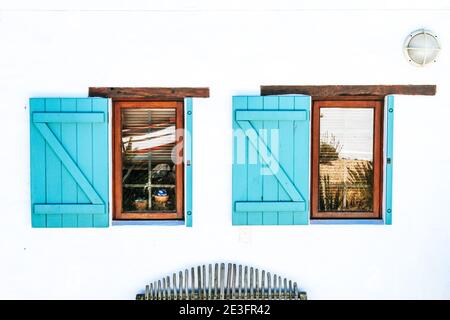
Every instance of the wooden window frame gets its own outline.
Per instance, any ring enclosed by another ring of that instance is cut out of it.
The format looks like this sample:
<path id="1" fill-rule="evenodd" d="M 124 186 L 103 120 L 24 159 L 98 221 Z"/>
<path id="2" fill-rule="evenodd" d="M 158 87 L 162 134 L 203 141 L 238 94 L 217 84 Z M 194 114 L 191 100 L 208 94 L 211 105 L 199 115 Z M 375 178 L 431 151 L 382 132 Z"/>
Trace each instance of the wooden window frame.
<path id="1" fill-rule="evenodd" d="M 176 110 L 176 129 L 180 129 L 184 129 L 184 104 L 183 100 L 143 99 L 119 99 L 113 101 L 112 133 L 113 155 L 113 220 L 184 220 L 184 159 L 176 164 L 176 212 L 149 212 L 145 213 L 127 212 L 122 211 L 122 164 L 121 141 L 121 110 L 125 108 L 168 108 Z M 176 143 L 183 143 L 183 137 L 179 135 L 177 130 L 176 139 Z"/>
<path id="2" fill-rule="evenodd" d="M 313 99 L 312 116 L 311 162 L 311 212 L 310 217 L 312 220 L 329 219 L 336 219 L 340 220 L 349 219 L 382 219 L 383 169 L 383 143 L 384 133 L 383 129 L 384 125 L 384 102 L 382 97 L 362 97 L 358 100 L 339 97 L 340 98 L 320 99 Z M 320 107 L 329 108 L 370 108 L 374 109 L 373 152 L 374 171 L 373 188 L 374 192 L 373 199 L 373 209 L 371 212 L 345 211 L 340 212 L 324 211 L 319 211 L 319 159 L 320 137 Z"/>

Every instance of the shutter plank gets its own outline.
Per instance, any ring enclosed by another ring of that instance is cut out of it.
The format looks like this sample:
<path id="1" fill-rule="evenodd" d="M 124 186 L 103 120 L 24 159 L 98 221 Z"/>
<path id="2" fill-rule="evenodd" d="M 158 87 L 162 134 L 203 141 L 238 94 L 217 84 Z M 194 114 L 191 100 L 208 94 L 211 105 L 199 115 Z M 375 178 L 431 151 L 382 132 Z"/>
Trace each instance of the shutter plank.
<path id="1" fill-rule="evenodd" d="M 262 134 L 261 130 L 263 122 L 254 120 L 252 124 L 255 131 L 254 134 L 255 144 L 249 143 L 248 146 L 247 179 L 247 185 L 248 201 L 262 201 L 262 196 L 263 176 L 261 173 L 261 169 L 264 164 L 257 149 L 262 147 L 257 143 L 258 139 L 258 135 Z M 247 99 L 248 110 L 261 110 L 257 112 L 263 111 L 263 97 L 252 96 Z M 248 225 L 262 225 L 262 211 L 253 211 L 249 212 L 247 221 Z M 260 150 L 260 152 L 264 152 L 264 150 Z"/>
<path id="2" fill-rule="evenodd" d="M 88 123 L 77 123 L 77 160 L 78 166 L 90 183 L 92 183 L 92 167 L 93 163 L 92 154 L 92 124 Z M 88 112 L 92 111 L 92 101 L 89 99 L 77 99 L 77 112 Z M 93 216 L 89 214 L 78 216 L 78 227 L 93 227 Z M 78 188 L 78 203 L 92 203 L 87 196 L 79 186 Z"/>
<path id="3" fill-rule="evenodd" d="M 293 122 L 291 121 L 279 121 L 280 138 L 279 163 L 284 169 L 286 173 L 289 177 L 293 177 L 294 167 L 293 163 L 294 159 L 293 160 L 294 155 Z M 289 225 L 293 224 L 293 211 L 280 211 L 278 214 L 278 223 L 281 225 Z M 294 109 L 294 97 L 291 96 L 287 97 L 279 97 L 279 108 L 283 110 L 287 110 Z M 291 200 L 289 196 L 286 191 L 280 188 L 279 193 L 279 201 L 287 201 Z"/>
<path id="4" fill-rule="evenodd" d="M 76 123 L 61 123 L 61 143 L 71 158 L 76 160 L 77 156 L 77 148 Z M 77 184 L 67 169 L 63 165 L 62 170 L 62 203 L 77 203 Z M 77 227 L 78 223 L 77 219 L 77 215 L 74 211 L 69 214 L 62 214 L 62 227 Z M 76 99 L 65 98 L 61 100 L 61 112 L 71 112 L 76 111 Z M 33 119 L 36 123 L 36 112 Z"/>
<path id="5" fill-rule="evenodd" d="M 264 121 L 264 127 L 267 131 L 267 141 L 265 141 L 271 151 L 275 154 L 276 158 L 278 158 L 279 151 L 279 147 L 277 137 L 279 137 L 278 126 L 279 125 L 278 121 Z M 275 202 L 279 200 L 278 195 L 278 182 L 275 176 L 273 174 L 269 175 L 263 175 L 263 197 L 264 201 L 273 201 Z M 263 212 L 263 225 L 278 225 L 278 214 L 277 210 L 271 211 L 267 210 Z M 278 110 L 279 106 L 278 100 L 279 100 L 277 96 L 268 96 L 264 98 L 264 109 L 274 110 Z M 271 130 L 276 130 L 273 135 Z M 274 165 L 279 166 L 276 162 Z M 274 139 L 272 142 L 272 137 Z M 271 154 L 268 156 L 271 157 Z"/>
<path id="6" fill-rule="evenodd" d="M 50 215 L 61 214 L 63 218 L 66 216 L 71 216 L 75 215 L 75 219 L 77 216 L 77 214 L 89 214 L 102 213 L 106 210 L 104 205 L 84 204 L 35 204 L 34 206 L 35 214 L 46 214 Z M 72 225 L 67 225 L 63 227 L 68 227 Z"/>
<path id="7" fill-rule="evenodd" d="M 309 220 L 308 214 L 309 210 L 308 206 L 309 190 L 308 184 L 304 182 L 309 180 L 309 163 L 310 159 L 309 152 L 309 121 L 294 121 L 294 182 L 296 186 L 305 199 L 305 208 L 299 211 L 293 210 L 293 223 L 296 225 L 307 225 Z M 311 98 L 308 96 L 298 97 L 294 97 L 294 110 L 305 110 L 306 120 L 309 120 L 310 107 L 311 103 Z"/>
<path id="8" fill-rule="evenodd" d="M 46 183 L 47 203 L 62 203 L 62 165 L 60 160 L 48 143 L 47 142 L 46 151 Z M 46 99 L 46 103 L 45 112 L 57 112 L 61 111 L 61 100 L 57 98 Z M 47 215 L 47 227 L 62 227 L 62 215 Z M 47 126 L 57 139 L 61 139 L 61 124 L 56 123 L 52 123 Z"/>
<path id="9" fill-rule="evenodd" d="M 307 112 L 302 110 L 298 111 L 288 111 L 286 110 L 274 112 L 271 111 L 275 111 L 278 109 L 270 109 L 265 111 L 249 111 L 237 110 L 235 116 L 237 121 L 293 121 L 298 120 L 303 121 L 307 119 Z M 249 97 L 249 110 L 251 110 L 250 106 L 253 100 L 257 101 L 263 99 L 263 97 Z"/>
<path id="10" fill-rule="evenodd" d="M 193 187 L 192 176 L 193 164 L 192 159 L 193 119 L 193 103 L 192 98 L 185 98 L 185 120 L 186 124 L 185 147 L 184 153 L 185 159 L 185 201 L 186 207 L 185 211 L 186 227 L 192 227 L 193 220 L 192 211 L 192 203 Z"/>
<path id="11" fill-rule="evenodd" d="M 276 201 L 273 202 L 269 201 L 260 202 L 254 201 L 256 202 L 236 202 L 235 207 L 237 212 L 247 211 L 249 214 L 254 212 L 263 211 L 271 211 L 275 212 L 280 211 L 305 211 L 306 206 L 304 201 L 297 202 L 287 201 L 286 202 Z"/>
<path id="12" fill-rule="evenodd" d="M 46 112 L 42 113 L 36 112 L 38 113 L 33 113 L 33 122 L 38 123 L 93 123 L 104 122 L 104 113 L 94 113 L 61 112 Z M 60 100 L 62 105 L 66 100 L 76 100 L 72 98 L 64 98 Z M 71 108 L 66 111 L 77 111 Z M 62 107 L 60 111 L 64 111 Z"/>
<path id="13" fill-rule="evenodd" d="M 390 225 L 392 224 L 392 187 L 393 153 L 393 133 L 394 101 L 394 96 L 387 96 L 386 99 L 387 112 L 386 113 L 387 117 L 386 126 L 386 158 L 390 159 L 390 161 L 385 161 L 386 165 L 385 166 L 385 180 L 386 178 L 385 187 L 386 191 L 385 192 L 385 224 Z"/>
<path id="14" fill-rule="evenodd" d="M 108 227 L 109 223 L 108 209 L 108 197 L 109 193 L 108 182 L 109 175 L 108 164 L 108 142 L 107 119 L 105 121 L 92 124 L 93 140 L 93 186 L 101 198 L 104 204 L 104 211 L 98 214 L 94 214 L 93 219 L 93 227 Z M 107 118 L 108 116 L 108 100 L 104 99 L 92 99 L 92 110 L 101 112 Z"/>
<path id="15" fill-rule="evenodd" d="M 247 109 L 247 97 L 243 96 L 233 96 L 233 130 L 234 134 L 233 151 L 233 164 L 232 195 L 233 201 L 247 201 L 247 167 L 246 162 L 248 150 L 247 145 L 247 139 L 243 133 L 242 129 L 234 118 L 235 110 Z M 233 205 L 232 225 L 247 225 L 247 212 L 242 212 L 237 214 Z M 239 144 L 243 141 L 243 145 Z"/>
<path id="16" fill-rule="evenodd" d="M 46 142 L 32 122 L 30 124 L 30 159 L 31 199 L 31 203 L 45 203 L 46 201 Z M 30 101 L 30 120 L 34 111 L 45 111 L 45 99 L 41 98 L 32 98 Z M 46 215 L 38 215 L 34 213 L 34 209 L 32 206 L 32 227 L 46 227 L 47 224 L 46 219 Z"/>

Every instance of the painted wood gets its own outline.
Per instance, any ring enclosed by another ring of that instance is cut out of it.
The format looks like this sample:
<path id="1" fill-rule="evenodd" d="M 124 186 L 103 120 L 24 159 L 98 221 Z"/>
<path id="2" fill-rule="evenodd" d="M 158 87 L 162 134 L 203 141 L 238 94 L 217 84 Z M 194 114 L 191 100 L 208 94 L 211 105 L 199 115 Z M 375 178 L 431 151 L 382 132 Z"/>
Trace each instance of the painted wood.
<path id="1" fill-rule="evenodd" d="M 392 224 L 392 196 L 393 158 L 393 136 L 394 114 L 394 97 L 389 95 L 386 99 L 387 114 L 386 129 L 386 148 L 385 177 L 386 181 L 385 182 L 385 224 L 390 225 Z"/>
<path id="2" fill-rule="evenodd" d="M 34 214 L 64 214 L 63 217 L 68 216 L 75 216 L 78 214 L 104 214 L 105 210 L 105 205 L 83 204 L 34 204 Z M 69 227 L 69 225 L 64 225 L 65 227 Z"/>
<path id="3" fill-rule="evenodd" d="M 262 121 L 291 121 L 298 120 L 303 121 L 307 119 L 307 115 L 306 111 L 293 111 L 279 110 L 273 109 L 275 110 L 261 111 L 249 111 L 237 110 L 235 116 L 237 121 L 253 121 L 257 120 Z M 252 98 L 258 98 L 262 102 L 264 97 L 249 97 Z"/>
<path id="4" fill-rule="evenodd" d="M 264 121 L 263 126 L 267 133 L 266 139 L 266 143 L 271 152 L 275 152 L 277 155 L 279 146 L 277 142 L 279 121 L 271 119 L 268 121 Z M 279 184 L 276 178 L 272 175 L 263 175 L 263 200 L 268 202 L 273 201 L 278 201 L 278 192 Z M 268 208 L 263 211 L 263 225 L 278 225 L 278 210 L 270 211 Z M 273 110 L 277 111 L 279 107 L 279 96 L 268 96 L 263 98 L 264 104 L 264 110 Z M 277 165 L 274 163 L 270 163 L 266 165 Z M 271 160 L 271 153 L 269 153 L 270 158 Z"/>
<path id="5" fill-rule="evenodd" d="M 156 220 L 183 219 L 183 223 L 185 216 L 184 211 L 186 207 L 184 193 L 185 169 L 185 164 L 183 160 L 183 152 L 184 142 L 181 132 L 185 127 L 184 102 L 180 101 L 114 101 L 114 115 L 112 119 L 114 131 L 113 132 L 113 167 L 113 220 L 128 220 L 132 219 L 141 220 Z M 123 109 L 129 109 L 141 108 L 145 109 L 158 108 L 167 108 L 175 110 L 176 134 L 176 145 L 174 150 L 177 158 L 175 172 L 176 177 L 175 181 L 176 195 L 176 209 L 172 212 L 136 212 L 123 210 L 122 201 L 123 197 L 122 190 L 122 159 L 121 136 L 121 114 Z"/>
<path id="6" fill-rule="evenodd" d="M 89 113 L 63 112 L 59 113 L 55 112 L 44 113 L 40 112 L 34 112 L 33 115 L 33 122 L 38 123 L 89 123 L 104 122 L 104 113 L 100 112 L 94 113 L 95 112 Z M 63 102 L 67 99 L 62 99 Z M 68 100 L 73 100 L 72 98 Z"/>
<path id="7" fill-rule="evenodd" d="M 36 126 L 41 134 L 47 142 L 48 150 L 51 151 L 60 163 L 58 165 L 62 163 L 75 180 L 90 201 L 95 204 L 103 203 L 100 197 L 94 189 L 90 182 L 64 148 L 59 141 L 56 134 L 45 124 L 37 123 Z M 60 177 L 55 178 L 53 175 L 60 174 L 57 172 L 52 172 L 57 170 L 47 170 L 49 177 L 57 179 L 56 185 L 61 185 Z M 49 190 L 53 193 L 57 194 L 62 192 L 53 188 L 54 186 L 48 185 Z M 58 203 L 62 202 L 57 196 L 58 200 Z M 54 164 L 52 161 L 50 164 Z"/>
<path id="8" fill-rule="evenodd" d="M 272 212 L 279 211 L 306 211 L 306 205 L 304 201 L 296 202 L 289 201 L 287 202 L 269 202 L 271 201 L 259 202 L 256 201 L 252 202 L 235 202 L 235 210 L 239 212 L 243 211 L 245 212 L 254 213 L 260 211 L 274 211 Z M 260 224 L 262 224 L 262 218 Z M 253 223 L 249 223 L 249 225 Z"/>
<path id="9" fill-rule="evenodd" d="M 106 121 L 100 122 L 96 122 L 92 124 L 92 133 L 93 137 L 92 142 L 92 150 L 93 154 L 92 161 L 93 174 L 92 181 L 93 188 L 97 191 L 101 199 L 105 206 L 104 212 L 93 213 L 93 227 L 109 227 L 109 215 L 107 214 L 109 211 L 109 154 L 108 131 L 108 123 L 107 118 L 109 106 L 109 99 L 96 98 L 91 99 L 93 112 L 103 113 Z"/>
<path id="10" fill-rule="evenodd" d="M 272 161 L 267 154 L 270 153 L 272 154 L 271 158 L 275 161 L 279 163 L 278 170 L 273 170 L 272 173 L 277 179 L 281 186 L 287 194 L 291 197 L 293 201 L 304 201 L 303 197 L 295 187 L 288 173 L 284 169 L 282 164 L 270 150 L 261 137 L 257 134 L 256 139 L 250 138 L 248 139 L 249 143 L 248 144 L 256 148 L 256 152 L 261 149 L 268 150 L 268 152 L 259 153 L 259 154 L 265 163 Z M 253 132 L 257 132 L 251 123 L 247 121 L 240 121 L 239 124 L 246 134 L 252 134 Z M 280 154 L 282 153 L 281 148 L 281 140 L 285 138 L 280 138 Z M 284 130 L 284 134 L 291 134 L 288 130 Z M 287 137 L 288 142 L 293 139 Z M 281 127 L 282 127 L 280 122 L 280 136 L 281 134 Z M 268 166 L 270 171 L 272 167 Z M 291 152 L 292 151 L 287 150 L 287 152 Z M 247 149 L 250 150 L 250 147 Z M 260 146 L 258 149 L 258 145 Z"/>
<path id="11" fill-rule="evenodd" d="M 62 166 L 57 154 L 46 139 L 46 187 L 47 203 L 62 203 L 62 191 L 61 187 L 62 179 Z M 44 131 L 56 141 L 61 138 L 61 124 L 56 123 L 46 124 L 36 124 L 37 129 L 42 133 L 40 126 L 45 126 Z M 46 99 L 46 106 L 45 108 L 46 112 L 59 112 L 61 109 L 61 99 L 57 98 Z M 62 227 L 62 215 L 52 215 L 47 217 L 47 227 Z M 58 185 L 58 189 L 54 187 Z"/>
<path id="12" fill-rule="evenodd" d="M 252 121 L 252 125 L 254 132 L 248 136 L 251 143 L 248 145 L 247 164 L 247 189 L 248 201 L 261 201 L 263 194 L 263 176 L 261 173 L 263 162 L 261 155 L 262 150 L 258 150 L 263 146 L 258 143 L 258 137 L 261 137 L 263 125 L 263 121 Z M 247 98 L 247 106 L 248 110 L 259 110 L 257 111 L 247 111 L 255 114 L 263 112 L 263 97 L 259 96 L 252 96 Z M 247 217 L 247 225 L 262 225 L 262 211 L 258 210 L 248 210 Z M 236 111 L 236 118 L 240 112 Z M 251 130 L 247 128 L 246 130 Z"/>
<path id="13" fill-rule="evenodd" d="M 309 181 L 310 167 L 310 120 L 309 113 L 310 115 L 311 97 L 309 96 L 296 96 L 294 99 L 294 110 L 304 110 L 307 121 L 300 121 L 298 120 L 294 121 L 294 153 L 293 157 L 294 161 L 294 182 L 296 187 L 307 201 L 305 201 L 305 208 L 302 210 L 293 210 L 293 223 L 296 225 L 307 225 L 309 222 L 309 208 L 308 204 L 310 198 L 309 183 L 304 183 L 304 181 Z"/>
<path id="14" fill-rule="evenodd" d="M 118 99 L 128 99 L 132 98 L 143 99 L 177 99 L 181 100 L 190 97 L 209 97 L 209 88 L 205 87 L 174 87 L 170 88 L 164 87 L 89 87 L 89 97 L 100 97 Z"/>
<path id="15" fill-rule="evenodd" d="M 313 101 L 312 124 L 312 145 L 311 149 L 312 154 L 311 161 L 311 190 L 314 190 L 311 199 L 311 219 L 381 219 L 380 201 L 381 197 L 380 188 L 381 181 L 382 161 L 383 157 L 381 148 L 383 136 L 381 128 L 382 124 L 381 120 L 383 116 L 382 112 L 383 108 L 383 103 L 379 101 L 370 100 L 372 101 Z M 373 197 L 372 201 L 373 206 L 371 211 L 319 211 L 319 199 L 318 195 L 319 185 L 319 169 L 320 131 L 320 108 L 366 108 L 373 111 L 373 176 L 378 178 L 373 178 Z"/>
<path id="16" fill-rule="evenodd" d="M 279 159 L 280 167 L 284 168 L 287 176 L 291 177 L 292 186 L 298 192 L 293 181 L 294 173 L 294 132 L 294 123 L 291 121 L 279 121 L 279 128 L 280 134 Z M 280 211 L 278 214 L 278 225 L 293 225 L 293 211 Z M 294 96 L 283 96 L 279 98 L 279 109 L 284 110 L 294 109 Z M 287 201 L 291 199 L 294 201 L 299 201 L 299 199 L 292 198 L 292 194 L 281 188 L 279 190 L 279 201 Z"/>
<path id="17" fill-rule="evenodd" d="M 184 152 L 185 162 L 185 218 L 187 227 L 192 227 L 193 223 L 193 210 L 192 206 L 193 200 L 193 178 L 192 174 L 193 166 L 192 147 L 193 121 L 193 103 L 192 98 L 185 98 L 185 128 L 186 132 L 185 137 L 185 150 Z"/>
<path id="18" fill-rule="evenodd" d="M 109 225 L 107 204 L 108 196 L 108 145 L 107 118 L 108 104 L 107 99 L 76 98 L 32 98 L 30 102 L 31 187 L 32 217 L 32 227 L 78 227 L 105 226 Z M 81 123 L 68 121 L 66 117 L 60 117 L 61 122 L 57 122 L 58 114 L 74 114 L 73 119 L 79 119 Z M 98 113 L 102 116 L 102 122 L 85 122 L 88 118 L 95 121 L 99 120 Z M 86 113 L 96 111 L 93 117 L 85 117 Z M 99 216 L 98 223 L 93 223 L 93 217 Z M 42 114 L 37 117 L 37 122 L 33 122 L 35 114 Z M 50 117 L 44 117 L 45 112 L 50 112 Z M 79 111 L 83 113 L 81 117 L 77 117 Z"/>
<path id="19" fill-rule="evenodd" d="M 77 159 L 77 142 L 76 131 L 77 123 L 62 123 L 61 142 L 68 154 L 73 159 Z M 62 203 L 77 203 L 77 183 L 68 170 L 63 165 L 62 172 Z M 62 215 L 62 227 L 78 227 L 78 219 L 77 212 L 67 212 Z M 68 99 L 62 99 L 61 104 L 61 111 L 64 113 L 69 113 L 73 114 L 76 110 L 76 99 L 66 98 Z M 35 115 L 38 113 L 34 113 L 34 117 L 33 119 L 36 123 Z M 35 205 L 35 214 L 37 209 Z"/>
<path id="20" fill-rule="evenodd" d="M 234 131 L 233 156 L 233 225 L 255 225 L 302 224 L 307 223 L 307 204 L 305 196 L 309 194 L 309 176 L 308 172 L 309 156 L 309 118 L 310 98 L 300 97 L 295 108 L 296 96 L 284 97 L 252 97 L 240 96 L 233 98 L 233 127 Z M 298 156 L 306 157 L 300 164 L 298 171 L 297 180 L 294 174 L 295 161 L 294 157 L 295 147 L 298 143 Z M 293 115 L 303 114 L 302 118 L 293 116 L 290 121 L 285 120 L 285 112 L 293 112 Z M 293 125 L 296 121 L 303 122 L 296 136 Z M 252 113 L 241 113 L 240 119 L 247 119 L 251 116 L 252 120 L 237 120 L 239 111 Z M 278 136 L 272 137 L 271 131 L 273 128 Z M 242 161 L 242 150 L 245 150 L 245 161 Z M 276 150 L 276 141 L 279 145 L 279 150 Z M 269 111 L 274 116 L 268 117 Z M 276 116 L 280 111 L 282 116 Z M 258 112 L 263 114 L 260 118 Z"/>
<path id="21" fill-rule="evenodd" d="M 31 193 L 31 210 L 32 214 L 31 217 L 32 227 L 47 227 L 47 215 L 38 215 L 34 214 L 33 205 L 35 203 L 47 203 L 46 192 L 46 144 L 44 139 L 35 126 L 30 124 L 30 144 L 31 148 L 30 153 L 30 179 L 31 185 L 30 189 Z M 41 98 L 32 98 L 30 101 L 30 119 L 32 119 L 33 112 L 40 111 L 45 111 L 45 99 Z"/>
<path id="22" fill-rule="evenodd" d="M 300 86 L 292 85 L 288 86 L 284 85 L 269 85 L 267 86 L 261 86 L 261 95 L 274 95 L 297 94 L 308 95 L 314 97 L 353 96 L 384 96 L 393 94 L 412 95 L 436 95 L 436 85 L 334 85 Z"/>
<path id="23" fill-rule="evenodd" d="M 232 178 L 232 197 L 233 201 L 248 201 L 247 188 L 247 169 L 246 162 L 248 151 L 248 138 L 247 140 L 241 128 L 235 119 L 233 119 L 233 155 Z M 236 110 L 247 109 L 247 96 L 234 96 L 232 100 L 233 115 Z M 232 225 L 247 225 L 247 214 L 246 212 L 236 216 L 233 209 L 232 220 Z"/>
<path id="24" fill-rule="evenodd" d="M 80 169 L 83 173 L 88 183 L 92 184 L 92 165 L 93 157 L 92 153 L 93 149 L 92 136 L 92 123 L 77 123 L 77 141 L 82 141 L 83 143 L 77 144 L 77 154 L 78 156 L 77 163 Z M 78 203 L 94 203 L 92 204 L 99 203 L 96 201 L 101 201 L 99 195 L 95 202 L 90 199 L 90 194 L 86 193 L 82 185 L 78 184 Z M 92 100 L 82 99 L 77 99 L 77 112 L 92 112 Z M 79 227 L 93 227 L 93 216 L 89 214 L 84 215 L 78 215 L 78 221 Z"/>

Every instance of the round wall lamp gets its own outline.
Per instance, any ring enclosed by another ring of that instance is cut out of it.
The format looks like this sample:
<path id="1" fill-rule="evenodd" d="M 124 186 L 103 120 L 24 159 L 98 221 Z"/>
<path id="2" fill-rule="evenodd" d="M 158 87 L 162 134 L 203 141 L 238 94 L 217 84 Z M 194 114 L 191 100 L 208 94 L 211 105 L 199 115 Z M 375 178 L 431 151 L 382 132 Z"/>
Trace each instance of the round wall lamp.
<path id="1" fill-rule="evenodd" d="M 433 32 L 429 30 L 423 29 L 419 29 L 409 34 L 406 39 L 404 45 L 404 52 L 407 60 L 412 64 L 416 66 L 424 66 L 433 62 L 435 62 L 441 48 L 437 35 Z"/>

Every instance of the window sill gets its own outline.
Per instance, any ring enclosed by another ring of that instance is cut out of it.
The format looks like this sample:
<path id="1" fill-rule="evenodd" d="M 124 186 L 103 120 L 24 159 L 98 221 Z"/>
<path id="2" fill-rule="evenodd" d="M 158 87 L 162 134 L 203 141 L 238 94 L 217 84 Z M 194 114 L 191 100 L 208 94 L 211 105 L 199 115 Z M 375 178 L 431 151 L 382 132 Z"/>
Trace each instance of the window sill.
<path id="1" fill-rule="evenodd" d="M 164 226 L 184 226 L 186 221 L 182 220 L 115 220 L 113 221 L 112 222 L 112 226 Z"/>
<path id="2" fill-rule="evenodd" d="M 341 219 L 343 220 L 335 219 L 324 219 L 320 220 L 318 219 L 314 220 L 310 219 L 310 224 L 325 225 L 386 225 L 384 219 Z"/>

